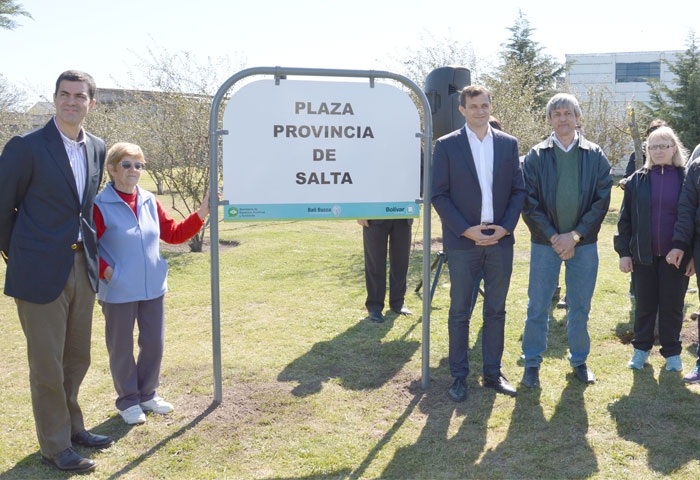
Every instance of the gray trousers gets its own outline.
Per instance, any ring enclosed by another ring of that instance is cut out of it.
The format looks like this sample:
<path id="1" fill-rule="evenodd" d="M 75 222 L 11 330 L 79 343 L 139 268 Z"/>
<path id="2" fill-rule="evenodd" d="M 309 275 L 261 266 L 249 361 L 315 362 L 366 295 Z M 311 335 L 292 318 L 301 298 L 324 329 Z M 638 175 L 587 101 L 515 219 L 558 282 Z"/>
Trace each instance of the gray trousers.
<path id="1" fill-rule="evenodd" d="M 115 403 L 118 410 L 123 410 L 151 399 L 156 396 L 156 389 L 159 385 L 161 364 L 164 350 L 165 317 L 164 312 L 164 295 L 155 299 L 142 301 L 123 303 L 110 303 L 99 301 L 105 318 L 105 336 L 114 386 L 118 396 Z M 138 324 L 138 357 L 134 358 L 134 324 Z"/>

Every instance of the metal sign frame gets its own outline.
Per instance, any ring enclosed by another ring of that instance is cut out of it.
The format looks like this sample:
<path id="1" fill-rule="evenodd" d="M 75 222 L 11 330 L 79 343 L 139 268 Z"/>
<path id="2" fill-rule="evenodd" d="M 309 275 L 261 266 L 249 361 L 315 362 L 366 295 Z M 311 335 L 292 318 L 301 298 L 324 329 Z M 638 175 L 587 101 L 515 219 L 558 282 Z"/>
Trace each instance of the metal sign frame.
<path id="1" fill-rule="evenodd" d="M 405 76 L 386 71 L 306 68 L 275 67 L 255 67 L 242 70 L 229 78 L 223 83 L 213 98 L 209 123 L 209 146 L 210 168 L 209 192 L 219 191 L 218 179 L 219 137 L 228 133 L 219 127 L 220 107 L 230 88 L 242 79 L 256 75 L 273 75 L 276 84 L 288 76 L 319 77 L 367 78 L 372 89 L 376 79 L 389 79 L 399 82 L 411 90 L 419 100 L 423 111 L 423 132 L 416 132 L 416 136 L 423 139 L 423 245 L 422 280 L 424 285 L 430 285 L 431 264 L 430 259 L 431 231 L 431 202 L 432 130 L 432 115 L 428 100 L 424 92 L 413 82 Z M 211 289 L 213 373 L 214 381 L 214 404 L 222 403 L 222 369 L 220 315 L 219 235 L 218 216 L 219 202 L 216 195 L 210 195 L 210 210 L 217 213 L 210 225 Z M 429 387 L 430 310 L 430 295 L 424 292 L 422 311 L 422 345 L 421 384 L 424 389 Z"/>

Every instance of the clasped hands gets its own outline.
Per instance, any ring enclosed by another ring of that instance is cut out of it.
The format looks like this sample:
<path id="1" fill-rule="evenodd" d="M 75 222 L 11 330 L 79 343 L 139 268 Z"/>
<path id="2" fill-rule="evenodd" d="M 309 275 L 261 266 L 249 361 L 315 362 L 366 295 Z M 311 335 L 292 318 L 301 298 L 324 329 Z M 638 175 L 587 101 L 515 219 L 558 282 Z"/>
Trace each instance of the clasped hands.
<path id="1" fill-rule="evenodd" d="M 554 250 L 559 256 L 561 260 L 567 260 L 573 258 L 575 251 L 576 241 L 575 241 L 571 232 L 560 234 L 556 234 L 551 237 L 550 241 Z"/>
<path id="2" fill-rule="evenodd" d="M 507 230 L 501 226 L 494 224 L 480 224 L 467 228 L 461 235 L 474 241 L 477 246 L 489 246 L 497 244 L 499 240 L 508 234 Z"/>

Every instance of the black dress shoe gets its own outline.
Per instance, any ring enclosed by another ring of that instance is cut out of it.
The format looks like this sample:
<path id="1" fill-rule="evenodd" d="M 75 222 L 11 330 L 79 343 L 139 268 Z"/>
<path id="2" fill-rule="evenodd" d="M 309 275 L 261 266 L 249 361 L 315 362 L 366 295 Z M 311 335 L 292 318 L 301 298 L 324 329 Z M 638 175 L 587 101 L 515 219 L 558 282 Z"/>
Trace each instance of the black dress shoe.
<path id="1" fill-rule="evenodd" d="M 465 378 L 461 377 L 458 377 L 454 379 L 453 383 L 448 392 L 451 399 L 456 402 L 465 402 L 467 395 L 467 390 L 466 385 Z"/>
<path id="2" fill-rule="evenodd" d="M 396 308 L 392 308 L 391 310 L 395 313 L 402 315 L 411 315 L 414 313 L 405 305 L 400 306 L 402 307 Z"/>
<path id="3" fill-rule="evenodd" d="M 370 310 L 369 315 L 371 321 L 377 323 L 382 323 L 386 320 L 385 319 L 381 311 L 371 311 Z"/>
<path id="4" fill-rule="evenodd" d="M 488 388 L 492 388 L 498 393 L 504 394 L 513 397 L 517 396 L 517 391 L 502 374 L 497 377 L 484 377 L 484 386 Z"/>
<path id="5" fill-rule="evenodd" d="M 539 379 L 539 368 L 535 367 L 526 367 L 524 371 L 523 377 L 521 381 L 521 384 L 529 388 L 537 388 L 540 386 Z"/>
<path id="6" fill-rule="evenodd" d="M 587 367 L 585 363 L 573 368 L 575 372 L 577 378 L 582 382 L 586 384 L 591 384 L 595 383 L 596 378 L 593 372 Z"/>
<path id="7" fill-rule="evenodd" d="M 90 448 L 104 448 L 109 446 L 114 443 L 110 437 L 106 436 L 92 434 L 86 430 L 85 430 L 73 436 L 71 439 L 74 444 Z"/>
<path id="8" fill-rule="evenodd" d="M 63 471 L 79 472 L 83 472 L 91 470 L 95 468 L 96 464 L 93 460 L 80 456 L 73 448 L 69 447 L 56 455 L 52 458 L 46 457 L 42 455 L 42 461 L 45 463 Z"/>

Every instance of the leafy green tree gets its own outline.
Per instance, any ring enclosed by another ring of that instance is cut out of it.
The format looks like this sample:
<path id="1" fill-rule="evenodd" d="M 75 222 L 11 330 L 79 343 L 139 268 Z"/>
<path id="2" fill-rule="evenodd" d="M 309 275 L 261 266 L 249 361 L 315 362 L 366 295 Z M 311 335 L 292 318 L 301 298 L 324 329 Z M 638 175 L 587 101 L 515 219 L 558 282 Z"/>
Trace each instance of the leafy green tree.
<path id="1" fill-rule="evenodd" d="M 519 72 L 517 79 L 521 88 L 524 92 L 530 92 L 535 96 L 530 108 L 535 112 L 542 112 L 548 100 L 556 90 L 557 81 L 566 68 L 553 57 L 542 53 L 543 49 L 532 37 L 534 30 L 521 10 L 513 26 L 507 29 L 512 33 L 508 42 L 502 45 L 504 49 L 500 55 L 502 62 L 488 78 L 493 83 L 512 82 L 508 77 L 514 70 Z"/>
<path id="2" fill-rule="evenodd" d="M 0 0 L 0 28 L 9 30 L 13 30 L 18 26 L 17 22 L 12 19 L 20 15 L 31 19 L 33 18 L 30 13 L 24 10 L 22 5 L 17 3 L 13 0 Z"/>
<path id="3" fill-rule="evenodd" d="M 653 117 L 663 118 L 677 133 L 681 141 L 687 148 L 691 149 L 700 142 L 700 52 L 694 32 L 691 33 L 688 40 L 688 48 L 677 56 L 676 61 L 662 60 L 676 77 L 676 86 L 663 84 L 659 82 L 648 82 L 651 87 L 651 93 L 650 108 L 653 113 Z"/>
<path id="4" fill-rule="evenodd" d="M 521 11 L 513 26 L 507 29 L 512 33 L 508 42 L 502 45 L 503 49 L 500 55 L 501 62 L 490 73 L 482 75 L 482 80 L 492 93 L 494 98 L 493 113 L 502 123 L 505 131 L 519 138 L 520 155 L 526 154 L 530 148 L 541 141 L 551 130 L 545 119 L 545 105 L 555 90 L 557 80 L 565 68 L 550 56 L 542 53 L 542 48 L 531 38 L 534 30 Z"/>
<path id="5" fill-rule="evenodd" d="M 531 72 L 526 65 L 513 62 L 500 68 L 500 76 L 485 76 L 485 84 L 493 94 L 493 115 L 498 118 L 506 132 L 518 138 L 519 142 L 520 155 L 525 155 L 531 147 L 540 142 L 551 130 L 545 119 L 544 108 L 538 110 L 536 104 L 536 93 L 534 84 L 526 81 Z"/>

